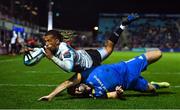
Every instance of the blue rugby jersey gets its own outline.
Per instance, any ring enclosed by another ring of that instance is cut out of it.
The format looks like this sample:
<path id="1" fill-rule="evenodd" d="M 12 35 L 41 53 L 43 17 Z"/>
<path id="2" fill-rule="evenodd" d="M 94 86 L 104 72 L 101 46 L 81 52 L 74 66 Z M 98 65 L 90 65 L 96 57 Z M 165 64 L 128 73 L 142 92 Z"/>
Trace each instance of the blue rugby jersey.
<path id="1" fill-rule="evenodd" d="M 106 96 L 106 93 L 109 92 L 114 91 L 116 86 L 122 86 L 123 89 L 129 89 L 142 90 L 140 91 L 146 90 L 147 82 L 144 78 L 140 76 L 142 71 L 145 70 L 148 64 L 145 56 L 144 55 L 140 55 L 142 56 L 139 56 L 124 62 L 120 62 L 115 64 L 103 65 L 97 67 L 93 70 L 89 71 L 84 71 L 84 73 L 82 73 L 82 76 L 86 76 L 88 79 L 84 78 L 86 84 L 89 84 L 93 86 L 95 91 L 94 96 L 97 97 L 101 97 Z M 89 76 L 87 77 L 87 72 Z M 88 73 L 89 72 L 91 73 Z M 84 74 L 86 75 L 83 75 Z"/>

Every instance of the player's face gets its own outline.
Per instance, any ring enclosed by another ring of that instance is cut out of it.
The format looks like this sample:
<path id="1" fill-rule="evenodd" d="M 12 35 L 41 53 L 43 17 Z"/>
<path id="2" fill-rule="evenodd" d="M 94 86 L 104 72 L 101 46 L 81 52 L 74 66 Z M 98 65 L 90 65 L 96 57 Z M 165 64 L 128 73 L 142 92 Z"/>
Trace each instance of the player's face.
<path id="1" fill-rule="evenodd" d="M 48 35 L 43 37 L 45 43 L 45 47 L 52 51 L 56 50 L 57 47 L 58 49 L 59 41 L 59 40 L 51 35 Z"/>

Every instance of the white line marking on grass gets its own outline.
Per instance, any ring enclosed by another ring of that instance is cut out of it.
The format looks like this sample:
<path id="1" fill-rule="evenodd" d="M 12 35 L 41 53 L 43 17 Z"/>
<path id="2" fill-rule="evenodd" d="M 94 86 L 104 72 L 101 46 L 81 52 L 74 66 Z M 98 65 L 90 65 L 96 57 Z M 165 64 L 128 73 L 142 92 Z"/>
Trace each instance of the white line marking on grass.
<path id="1" fill-rule="evenodd" d="M 58 85 L 52 84 L 0 84 L 0 86 L 7 86 L 20 87 L 56 87 Z"/>
<path id="2" fill-rule="evenodd" d="M 55 87 L 59 85 L 54 84 L 0 84 L 0 86 L 7 86 L 20 87 Z M 175 85 L 177 86 L 170 86 L 170 88 L 180 88 L 180 85 Z"/>
<path id="3" fill-rule="evenodd" d="M 176 85 L 178 86 L 170 86 L 170 88 L 180 88 L 180 85 Z"/>
<path id="4" fill-rule="evenodd" d="M 22 73 L 63 73 L 60 71 L 25 71 Z"/>
<path id="5" fill-rule="evenodd" d="M 60 71 L 52 71 L 48 70 L 50 71 L 39 70 L 35 71 L 37 70 L 33 70 L 21 71 L 21 73 L 50 73 L 48 74 L 53 73 L 67 73 L 65 72 L 60 69 L 58 70 Z M 164 73 L 160 73 L 156 72 L 158 73 L 154 73 L 146 72 L 148 73 L 143 73 L 143 75 L 180 75 L 180 72 L 175 72 L 169 73 L 171 72 Z M 14 70 L 12 71 L 8 71 L 11 73 L 16 73 L 18 72 Z M 0 61 L 0 63 L 1 63 L 1 62 Z"/>
<path id="6" fill-rule="evenodd" d="M 148 75 L 146 74 L 150 75 L 148 74 L 157 75 L 180 75 L 180 72 L 170 72 L 172 73 L 168 72 L 163 73 L 157 72 L 146 72 L 148 73 L 143 73 L 143 75 Z"/>
<path id="7" fill-rule="evenodd" d="M 45 71 L 41 70 L 43 71 L 37 71 L 31 70 L 29 71 L 22 71 L 19 73 L 30 73 L 28 74 L 33 73 L 50 73 L 48 74 L 53 73 L 64 73 L 61 71 Z M 8 72 L 12 73 L 17 73 L 17 71 L 15 70 L 13 70 Z"/>
<path id="8" fill-rule="evenodd" d="M 16 61 L 21 60 L 19 59 L 6 59 L 4 60 L 0 60 L 0 63 L 3 63 Z"/>
<path id="9" fill-rule="evenodd" d="M 57 74 L 61 73 L 59 74 L 64 74 L 64 72 L 60 71 L 26 71 L 22 73 L 43 73 L 52 74 L 59 73 Z M 65 72 L 65 74 L 66 74 L 66 73 Z"/>

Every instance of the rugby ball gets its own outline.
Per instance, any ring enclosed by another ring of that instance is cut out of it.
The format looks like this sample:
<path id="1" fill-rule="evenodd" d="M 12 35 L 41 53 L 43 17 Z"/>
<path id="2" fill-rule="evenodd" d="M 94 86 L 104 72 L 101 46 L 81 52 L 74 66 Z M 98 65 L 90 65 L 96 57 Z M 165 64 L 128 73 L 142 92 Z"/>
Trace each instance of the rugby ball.
<path id="1" fill-rule="evenodd" d="M 32 66 L 38 63 L 41 59 L 42 58 L 44 57 L 44 49 L 42 48 L 34 48 L 33 50 L 26 52 L 25 53 L 23 58 L 24 62 L 25 65 L 28 66 Z"/>

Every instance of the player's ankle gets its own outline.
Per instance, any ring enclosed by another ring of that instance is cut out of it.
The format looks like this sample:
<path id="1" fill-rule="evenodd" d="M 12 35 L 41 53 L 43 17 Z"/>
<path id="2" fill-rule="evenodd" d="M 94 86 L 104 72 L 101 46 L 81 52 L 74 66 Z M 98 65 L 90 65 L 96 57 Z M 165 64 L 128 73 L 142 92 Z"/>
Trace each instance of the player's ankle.
<path id="1" fill-rule="evenodd" d="M 126 26 L 121 24 L 120 27 L 122 30 L 125 30 Z"/>

